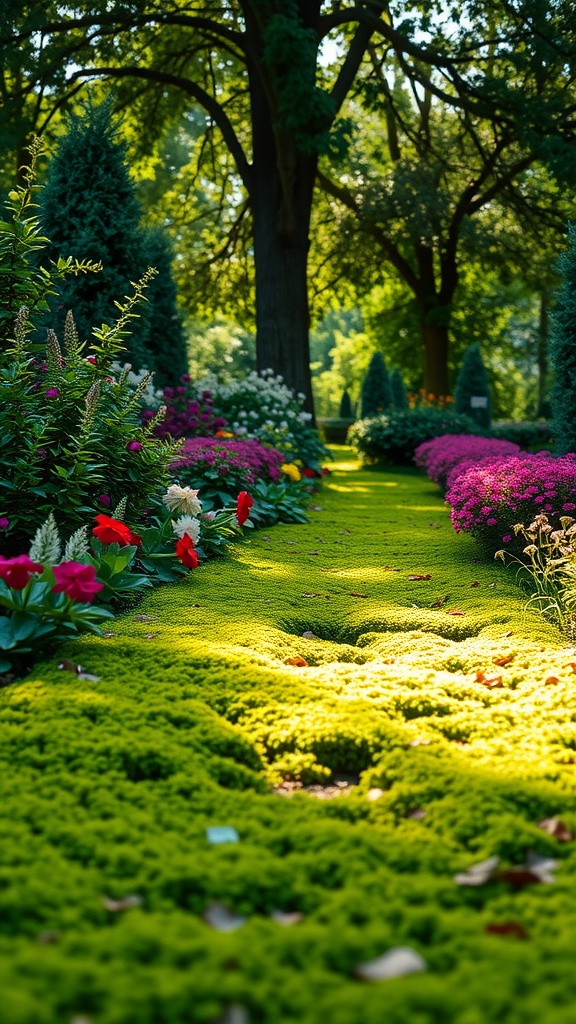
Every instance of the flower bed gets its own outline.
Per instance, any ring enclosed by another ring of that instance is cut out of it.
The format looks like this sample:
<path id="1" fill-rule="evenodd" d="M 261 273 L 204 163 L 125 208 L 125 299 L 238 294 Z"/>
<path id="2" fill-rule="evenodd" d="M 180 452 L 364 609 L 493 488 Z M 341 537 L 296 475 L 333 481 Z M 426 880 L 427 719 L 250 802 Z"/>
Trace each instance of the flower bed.
<path id="1" fill-rule="evenodd" d="M 545 512 L 554 528 L 560 528 L 560 517 L 576 510 L 576 455 L 570 454 L 558 459 L 545 452 L 490 458 L 466 468 L 456 467 L 449 476 L 446 500 L 452 508 L 451 519 L 456 531 L 470 532 L 494 552 L 505 544 L 509 550 L 518 553 L 524 545 L 523 539 L 514 537 L 514 525 L 520 522 L 529 523 L 541 512 Z"/>
<path id="2" fill-rule="evenodd" d="M 474 435 L 460 434 L 445 434 L 419 445 L 414 452 L 414 460 L 417 466 L 425 469 L 428 477 L 445 490 L 448 477 L 454 469 L 464 463 L 468 466 L 488 457 L 506 456 L 520 453 L 520 447 L 512 442 Z"/>

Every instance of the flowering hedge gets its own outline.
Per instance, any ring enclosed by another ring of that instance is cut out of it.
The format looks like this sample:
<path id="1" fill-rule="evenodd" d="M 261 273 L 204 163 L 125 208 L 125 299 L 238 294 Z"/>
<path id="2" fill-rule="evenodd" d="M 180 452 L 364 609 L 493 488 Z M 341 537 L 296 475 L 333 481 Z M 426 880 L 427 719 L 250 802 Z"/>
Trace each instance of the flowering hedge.
<path id="1" fill-rule="evenodd" d="M 268 479 L 277 482 L 280 478 L 284 457 L 282 453 L 274 449 L 266 448 L 256 440 L 241 440 L 230 438 L 219 439 L 215 438 L 198 437 L 186 439 L 180 451 L 178 460 L 172 464 L 171 471 L 188 482 L 189 476 L 196 480 L 200 474 L 211 480 L 221 477 L 228 490 L 231 476 L 242 484 L 250 484 L 261 478 Z"/>
<path id="2" fill-rule="evenodd" d="M 494 552 L 505 544 L 508 550 L 520 553 L 525 541 L 514 536 L 514 524 L 529 523 L 540 513 L 545 512 L 554 528 L 561 528 L 560 517 L 576 511 L 576 456 L 572 453 L 557 459 L 546 452 L 536 454 L 522 453 L 516 455 L 490 458 L 464 469 L 457 467 L 449 477 L 446 500 L 452 508 L 451 519 L 456 531 L 470 532 Z"/>
<path id="3" fill-rule="evenodd" d="M 450 408 L 417 407 L 402 411 L 395 410 L 377 417 L 357 421 L 351 429 L 348 436 L 349 442 L 365 463 L 408 465 L 412 463 L 415 448 L 424 442 L 445 434 L 473 434 L 477 432 L 477 424 L 467 416 L 457 414 Z"/>
<path id="4" fill-rule="evenodd" d="M 455 467 L 476 463 L 480 460 L 489 457 L 514 455 L 520 452 L 519 446 L 512 442 L 474 435 L 458 434 L 445 434 L 423 443 L 417 447 L 414 453 L 414 460 L 417 466 L 425 469 L 428 477 L 445 490 L 448 478 Z"/>

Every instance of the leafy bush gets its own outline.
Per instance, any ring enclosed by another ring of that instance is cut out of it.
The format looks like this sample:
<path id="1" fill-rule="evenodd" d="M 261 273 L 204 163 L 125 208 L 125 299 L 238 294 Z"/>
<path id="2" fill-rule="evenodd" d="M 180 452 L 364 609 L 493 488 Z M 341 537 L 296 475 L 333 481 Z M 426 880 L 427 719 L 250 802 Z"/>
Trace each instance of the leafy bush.
<path id="1" fill-rule="evenodd" d="M 461 416 L 448 409 L 420 406 L 404 411 L 395 411 L 370 419 L 359 420 L 350 430 L 349 441 L 365 463 L 410 464 L 416 447 L 426 441 L 443 434 L 477 433 L 477 425 L 466 416 Z"/>
<path id="2" fill-rule="evenodd" d="M 564 453 L 576 450 L 576 419 L 574 412 L 576 405 L 576 226 L 572 224 L 569 228 L 569 247 L 560 258 L 558 268 L 562 275 L 562 284 L 558 293 L 554 313 L 550 347 L 550 358 L 554 373 L 554 381 L 551 396 L 554 435 L 559 452 Z"/>
<path id="3" fill-rule="evenodd" d="M 417 466 L 424 468 L 429 478 L 445 490 L 448 477 L 455 468 L 469 465 L 487 457 L 511 455 L 520 452 L 519 445 L 506 441 L 466 434 L 445 434 L 419 445 L 414 454 L 414 460 Z"/>
<path id="4" fill-rule="evenodd" d="M 380 352 L 376 352 L 372 357 L 362 384 L 361 393 L 361 418 L 366 418 L 376 416 L 390 408 L 393 403 L 393 396 L 390 379 L 384 358 Z"/>
<path id="5" fill-rule="evenodd" d="M 473 419 L 481 429 L 489 429 L 491 422 L 491 400 L 489 384 L 479 345 L 473 343 L 465 352 L 455 387 L 455 409 L 459 414 L 466 415 Z M 486 401 L 485 407 L 473 407 L 472 402 L 475 397 Z"/>
<path id="6" fill-rule="evenodd" d="M 403 377 L 401 371 L 397 369 L 392 372 L 390 379 L 390 383 L 392 394 L 392 399 L 394 407 L 400 410 L 404 410 L 409 407 L 408 396 Z"/>
<path id="7" fill-rule="evenodd" d="M 339 412 L 339 418 L 342 419 L 349 420 L 353 419 L 353 412 L 351 398 L 349 393 L 346 389 L 342 395 Z"/>
<path id="8" fill-rule="evenodd" d="M 523 449 L 537 449 L 549 445 L 553 442 L 552 431 L 552 425 L 542 420 L 521 422 L 501 422 L 491 425 L 490 436 L 496 438 L 513 442 Z"/>
<path id="9" fill-rule="evenodd" d="M 514 554 L 521 554 L 523 541 L 514 537 L 514 526 L 519 523 L 532 522 L 539 513 L 546 513 L 554 529 L 561 529 L 560 517 L 576 510 L 576 456 L 571 454 L 557 459 L 545 452 L 537 454 L 522 453 L 512 456 L 490 458 L 460 471 L 456 468 L 455 477 L 449 476 L 446 500 L 452 508 L 451 517 L 455 530 L 471 533 L 493 552 L 505 544 Z"/>
<path id="10" fill-rule="evenodd" d="M 260 373 L 252 372 L 242 379 L 222 383 L 212 373 L 189 385 L 191 396 L 196 399 L 206 392 L 210 393 L 215 415 L 224 417 L 229 422 L 229 429 L 239 438 L 245 440 L 257 440 L 282 452 L 285 462 L 298 462 L 320 474 L 322 460 L 330 457 L 317 432 L 310 426 L 311 414 L 302 409 L 304 395 L 295 393 L 284 384 L 282 378 L 274 375 L 272 369 Z"/>

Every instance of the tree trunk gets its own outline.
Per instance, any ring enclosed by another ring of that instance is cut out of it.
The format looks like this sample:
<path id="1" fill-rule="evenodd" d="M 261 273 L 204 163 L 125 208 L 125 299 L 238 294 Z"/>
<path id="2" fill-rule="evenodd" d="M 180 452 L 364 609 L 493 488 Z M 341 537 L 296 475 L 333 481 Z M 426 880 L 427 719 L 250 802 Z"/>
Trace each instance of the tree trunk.
<path id="1" fill-rule="evenodd" d="M 425 360 L 424 387 L 427 392 L 437 397 L 449 395 L 448 368 L 449 335 L 447 324 L 433 324 L 421 323 L 420 328 L 424 348 Z"/>

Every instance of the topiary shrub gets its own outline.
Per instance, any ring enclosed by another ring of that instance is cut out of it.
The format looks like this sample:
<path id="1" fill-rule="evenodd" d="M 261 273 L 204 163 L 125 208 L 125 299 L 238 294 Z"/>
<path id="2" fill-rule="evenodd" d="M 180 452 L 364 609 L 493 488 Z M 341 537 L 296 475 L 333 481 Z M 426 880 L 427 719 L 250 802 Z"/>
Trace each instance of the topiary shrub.
<path id="1" fill-rule="evenodd" d="M 343 393 L 340 405 L 339 414 L 339 419 L 353 419 L 353 413 L 351 400 L 349 392 L 346 389 Z"/>
<path id="2" fill-rule="evenodd" d="M 361 395 L 361 417 L 364 418 L 376 416 L 384 412 L 392 406 L 393 400 L 390 379 L 384 358 L 380 352 L 376 352 L 372 357 L 366 375 L 362 384 Z"/>
<path id="3" fill-rule="evenodd" d="M 409 406 L 407 392 L 401 371 L 397 369 L 391 373 L 390 380 L 393 404 L 396 409 L 401 410 L 406 410 Z"/>
<path id="4" fill-rule="evenodd" d="M 491 424 L 491 401 L 490 390 L 487 376 L 478 343 L 470 346 L 465 352 L 457 380 L 455 392 L 455 409 L 459 414 L 468 416 L 472 419 L 483 429 L 489 429 Z M 483 406 L 474 404 L 475 399 L 487 402 Z"/>
<path id="5" fill-rule="evenodd" d="M 551 396 L 553 431 L 558 451 L 562 454 L 576 451 L 576 255 L 576 225 L 571 225 L 569 229 L 569 247 L 560 258 L 558 266 L 563 278 L 563 282 L 558 293 L 551 335 L 550 358 L 554 373 L 554 381 Z"/>
<path id="6" fill-rule="evenodd" d="M 357 422 L 351 429 L 348 436 L 350 443 L 365 463 L 398 464 L 412 464 L 415 447 L 426 441 L 443 434 L 469 434 L 478 433 L 477 424 L 469 417 L 459 415 L 451 410 L 428 407 L 417 407 L 407 411 L 395 411 L 370 419 L 364 419 Z"/>

